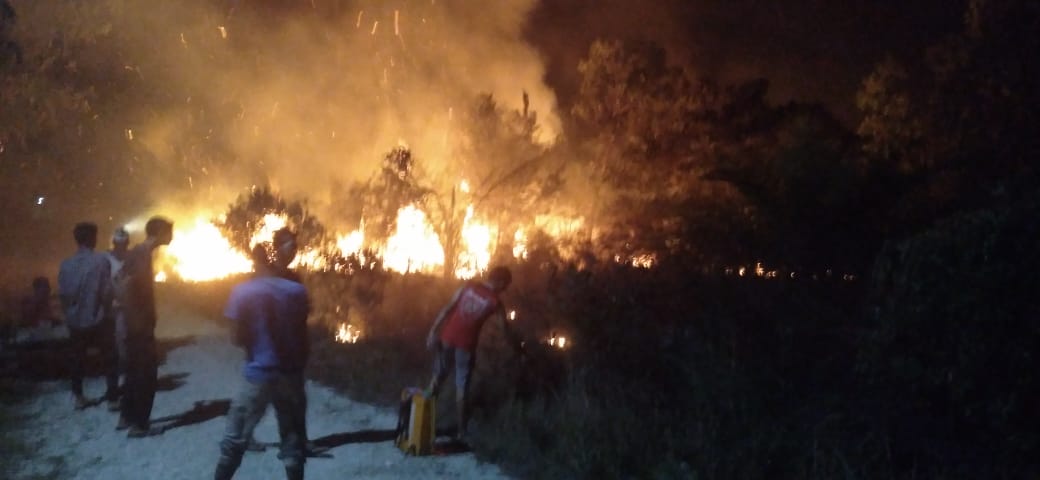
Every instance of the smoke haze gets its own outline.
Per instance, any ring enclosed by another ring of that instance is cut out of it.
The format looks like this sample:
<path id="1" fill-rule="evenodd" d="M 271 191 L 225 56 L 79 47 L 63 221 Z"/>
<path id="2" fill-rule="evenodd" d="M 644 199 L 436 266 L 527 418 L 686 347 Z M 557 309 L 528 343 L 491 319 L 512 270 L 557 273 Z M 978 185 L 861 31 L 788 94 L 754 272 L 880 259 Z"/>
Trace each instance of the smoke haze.
<path id="1" fill-rule="evenodd" d="M 61 238 L 56 244 L 62 253 L 71 250 L 65 227 L 80 219 L 92 219 L 102 225 L 102 235 L 118 224 L 139 225 L 149 214 L 164 213 L 183 223 L 198 213 L 214 215 L 250 186 L 268 184 L 289 198 L 305 198 L 319 212 L 335 209 L 336 192 L 352 182 L 373 176 L 388 149 L 405 144 L 432 170 L 450 171 L 454 163 L 454 124 L 480 93 L 491 93 L 503 108 L 520 110 L 524 91 L 539 119 L 539 138 L 549 144 L 561 131 L 553 92 L 544 83 L 544 66 L 539 54 L 522 36 L 535 0 L 505 0 L 476 5 L 464 0 L 336 1 L 220 1 L 148 2 L 113 0 L 82 3 L 18 0 L 11 2 L 18 14 L 15 37 L 32 63 L 58 49 L 66 65 L 60 70 L 81 86 L 87 126 L 68 119 L 67 129 L 88 129 L 97 135 L 91 146 L 65 156 L 9 151 L 8 160 L 20 155 L 42 163 L 33 181 L 49 197 L 47 219 L 63 228 L 42 229 Z M 61 178 L 68 175 L 91 179 L 79 196 L 64 196 Z M 19 208 L 32 209 L 18 194 Z"/>
<path id="2" fill-rule="evenodd" d="M 85 218 L 99 222 L 103 234 L 120 224 L 140 225 L 149 214 L 164 213 L 183 223 L 224 211 L 229 202 L 252 186 L 268 184 L 290 198 L 304 198 L 325 219 L 344 207 L 338 193 L 353 182 L 372 176 L 388 149 L 405 143 L 431 170 L 454 174 L 460 159 L 458 119 L 480 93 L 492 93 L 503 108 L 520 109 L 522 92 L 527 91 L 540 126 L 539 138 L 547 144 L 562 133 L 567 105 L 578 89 L 577 64 L 596 38 L 642 39 L 664 44 L 675 62 L 724 81 L 764 77 L 771 79 L 773 100 L 824 101 L 848 123 L 856 121 L 851 99 L 863 75 L 888 51 L 911 51 L 960 23 L 961 4 L 931 0 L 910 6 L 893 0 L 759 2 L 754 0 L 567 0 L 497 0 L 489 3 L 460 0 L 186 0 L 177 2 L 10 0 L 18 19 L 5 32 L 24 52 L 23 66 L 6 79 L 0 138 L 4 215 L 2 243 L 14 272 L 37 271 L 43 251 L 49 273 L 71 248 L 70 225 Z M 18 129 L 39 133 L 25 136 L 18 142 Z M 332 225 L 341 230 L 355 225 Z"/>

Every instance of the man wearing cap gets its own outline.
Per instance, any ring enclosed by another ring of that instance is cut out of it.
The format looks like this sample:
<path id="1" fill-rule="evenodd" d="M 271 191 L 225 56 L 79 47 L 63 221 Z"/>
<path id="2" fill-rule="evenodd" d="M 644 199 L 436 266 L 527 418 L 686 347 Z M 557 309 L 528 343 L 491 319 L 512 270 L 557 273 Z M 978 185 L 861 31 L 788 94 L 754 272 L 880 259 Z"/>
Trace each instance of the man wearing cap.
<path id="1" fill-rule="evenodd" d="M 119 298 L 114 298 L 108 314 L 112 319 L 114 326 L 114 339 L 118 356 L 120 373 L 125 373 L 126 365 L 126 319 Z M 105 253 L 110 266 L 111 276 L 114 283 L 119 274 L 128 255 L 129 234 L 125 228 L 119 227 L 114 232 L 112 238 L 112 249 Z"/>
<path id="2" fill-rule="evenodd" d="M 224 313 L 231 322 L 234 342 L 246 350 L 246 360 L 243 370 L 244 379 L 229 409 L 225 434 L 220 444 L 221 455 L 214 474 L 215 480 L 230 480 L 238 469 L 253 430 L 269 403 L 274 407 L 281 439 L 279 457 L 283 462 L 288 480 L 303 480 L 306 454 L 306 402 L 303 372 L 309 353 L 306 322 L 309 311 L 309 301 L 305 287 L 298 282 L 283 277 L 297 252 L 296 235 L 288 229 L 280 229 L 273 234 L 273 261 L 267 262 L 268 256 L 261 245 L 252 253 L 257 275 L 233 288 Z"/>
<path id="3" fill-rule="evenodd" d="M 76 409 L 83 409 L 90 404 L 83 394 L 84 365 L 88 348 L 94 346 L 98 348 L 105 363 L 106 377 L 106 389 L 105 398 L 112 407 L 117 399 L 118 373 L 117 360 L 113 339 L 113 324 L 105 315 L 112 298 L 111 281 L 109 266 L 103 255 L 95 252 L 97 236 L 97 226 L 92 223 L 84 222 L 76 225 L 72 233 L 79 249 L 74 255 L 61 263 L 58 277 L 59 295 L 69 331 L 72 354 L 70 359 L 71 383 Z"/>

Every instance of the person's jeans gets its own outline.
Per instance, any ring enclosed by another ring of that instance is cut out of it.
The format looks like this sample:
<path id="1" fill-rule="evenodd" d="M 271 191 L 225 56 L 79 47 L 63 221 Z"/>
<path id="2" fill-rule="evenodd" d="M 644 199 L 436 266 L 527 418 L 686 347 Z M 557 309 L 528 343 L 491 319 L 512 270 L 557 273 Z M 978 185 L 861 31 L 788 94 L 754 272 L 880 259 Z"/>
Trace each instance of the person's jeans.
<path id="1" fill-rule="evenodd" d="M 287 468 L 303 467 L 306 456 L 305 446 L 306 440 L 306 401 L 303 375 L 302 373 L 275 374 L 266 382 L 244 381 L 237 395 L 232 401 L 227 417 L 226 431 L 220 444 L 221 456 L 220 463 L 228 466 L 234 471 L 240 463 L 248 442 L 253 435 L 253 431 L 265 412 L 268 403 L 274 406 L 281 442 L 279 457 Z"/>
<path id="2" fill-rule="evenodd" d="M 71 346 L 70 365 L 71 388 L 73 393 L 80 397 L 83 393 L 83 382 L 88 348 L 93 346 L 99 350 L 106 379 L 106 387 L 105 400 L 115 400 L 118 395 L 118 356 L 115 345 L 112 319 L 104 319 L 97 325 L 83 329 L 75 328 L 70 328 L 70 342 Z"/>

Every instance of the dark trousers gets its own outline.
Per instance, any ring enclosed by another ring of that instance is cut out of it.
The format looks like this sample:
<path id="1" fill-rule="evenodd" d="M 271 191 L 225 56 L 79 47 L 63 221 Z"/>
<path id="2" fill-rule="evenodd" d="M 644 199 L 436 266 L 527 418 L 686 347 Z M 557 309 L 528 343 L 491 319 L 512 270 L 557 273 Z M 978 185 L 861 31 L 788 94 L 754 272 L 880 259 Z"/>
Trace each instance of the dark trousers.
<path id="1" fill-rule="evenodd" d="M 82 329 L 70 328 L 70 342 L 71 346 L 70 365 L 71 386 L 72 392 L 76 395 L 83 395 L 83 383 L 88 349 L 93 346 L 99 350 L 103 369 L 106 379 L 106 389 L 105 398 L 112 401 L 118 397 L 118 355 L 114 339 L 114 321 L 110 319 L 105 319 L 95 326 Z"/>
<path id="2" fill-rule="evenodd" d="M 119 370 L 119 374 L 125 374 L 126 368 L 126 344 L 127 332 L 126 317 L 121 308 L 117 308 L 114 313 L 114 333 L 116 349 L 118 354 Z"/>
<path id="3" fill-rule="evenodd" d="M 133 427 L 145 429 L 149 427 L 150 417 L 157 385 L 157 360 L 156 343 L 154 338 L 130 335 L 126 341 L 127 362 L 126 367 L 121 410 L 123 418 Z"/>
<path id="4" fill-rule="evenodd" d="M 229 478 L 240 464 L 248 441 L 252 436 L 253 431 L 269 404 L 274 406 L 281 442 L 279 456 L 288 471 L 293 470 L 302 473 L 306 455 L 305 449 L 306 437 L 306 400 L 302 372 L 293 374 L 278 374 L 268 381 L 260 383 L 245 381 L 239 392 L 233 400 L 227 416 L 227 424 L 225 434 L 220 444 L 221 456 L 218 466 L 217 478 Z"/>

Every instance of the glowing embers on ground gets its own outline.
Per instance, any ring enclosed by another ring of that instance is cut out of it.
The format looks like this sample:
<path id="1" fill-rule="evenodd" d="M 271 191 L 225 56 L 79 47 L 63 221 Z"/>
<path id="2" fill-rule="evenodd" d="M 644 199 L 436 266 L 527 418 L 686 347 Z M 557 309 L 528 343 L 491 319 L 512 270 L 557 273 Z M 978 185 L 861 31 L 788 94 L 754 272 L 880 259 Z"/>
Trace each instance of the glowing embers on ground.
<path id="1" fill-rule="evenodd" d="M 742 265 L 730 267 L 724 267 L 721 272 L 724 275 L 754 278 L 775 279 L 781 278 L 794 280 L 799 279 L 821 280 L 834 279 L 840 278 L 841 280 L 850 282 L 858 280 L 858 275 L 851 273 L 845 273 L 839 274 L 830 269 L 826 269 L 821 272 L 805 271 L 799 271 L 767 268 L 762 262 L 756 262 L 753 267 Z"/>
<path id="2" fill-rule="evenodd" d="M 615 255 L 614 259 L 615 263 L 632 265 L 632 267 L 646 269 L 652 268 L 657 262 L 657 258 L 655 254 L 651 253 L 645 253 L 641 254 L 632 255 L 626 258 L 620 255 Z"/>
<path id="3" fill-rule="evenodd" d="M 341 322 L 334 337 L 335 341 L 339 343 L 357 343 L 361 335 L 361 331 L 353 325 L 349 325 L 343 322 Z"/>
<path id="4" fill-rule="evenodd" d="M 551 346 L 560 349 L 565 349 L 569 344 L 568 340 L 565 336 L 559 335 L 556 332 L 552 332 L 547 342 Z"/>

